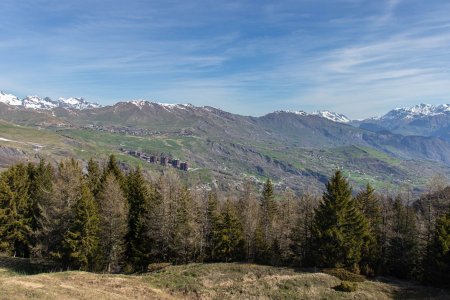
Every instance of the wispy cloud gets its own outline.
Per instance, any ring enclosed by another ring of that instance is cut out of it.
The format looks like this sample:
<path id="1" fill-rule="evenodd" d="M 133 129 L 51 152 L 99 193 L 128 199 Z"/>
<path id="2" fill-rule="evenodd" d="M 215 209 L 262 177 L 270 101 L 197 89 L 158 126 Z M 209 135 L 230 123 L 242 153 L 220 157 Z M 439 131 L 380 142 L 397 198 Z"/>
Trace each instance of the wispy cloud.
<path id="1" fill-rule="evenodd" d="M 131 98 L 148 98 L 171 102 L 189 102 L 199 105 L 212 105 L 243 114 L 261 114 L 278 109 L 333 109 L 354 117 L 364 117 L 382 113 L 394 106 L 413 104 L 418 101 L 435 102 L 449 102 L 450 83 L 450 18 L 447 13 L 450 6 L 443 0 L 425 4 L 419 0 L 400 1 L 396 0 L 281 1 L 228 1 L 212 4 L 208 1 L 111 1 L 107 6 L 101 0 L 59 1 L 50 0 L 22 1 L 3 0 L 0 5 L 3 16 L 0 20 L 0 89 L 9 89 L 22 95 L 26 93 L 38 93 L 55 97 L 62 95 L 83 95 L 104 103 Z"/>

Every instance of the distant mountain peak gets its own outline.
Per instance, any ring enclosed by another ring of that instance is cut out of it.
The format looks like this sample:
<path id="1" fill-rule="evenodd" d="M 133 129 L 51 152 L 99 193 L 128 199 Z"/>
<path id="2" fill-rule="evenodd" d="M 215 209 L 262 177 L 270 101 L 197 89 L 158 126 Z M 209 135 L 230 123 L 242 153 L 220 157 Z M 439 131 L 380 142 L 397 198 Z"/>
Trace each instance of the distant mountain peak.
<path id="1" fill-rule="evenodd" d="M 158 106 L 168 110 L 175 109 L 185 109 L 188 107 L 195 107 L 191 104 L 178 104 L 164 103 L 156 102 L 140 99 L 136 100 L 132 100 L 128 101 L 127 102 L 135 105 L 141 109 L 146 106 Z"/>
<path id="2" fill-rule="evenodd" d="M 310 114 L 306 112 L 301 110 L 297 111 L 285 110 L 278 110 L 273 113 L 277 114 L 284 113 L 289 113 L 298 115 L 302 116 L 306 116 L 310 115 Z"/>
<path id="3" fill-rule="evenodd" d="M 2 91 L 0 91 L 0 102 L 4 103 L 9 105 L 16 106 L 22 105 L 22 101 L 16 96 L 11 94 L 8 94 Z"/>
<path id="4" fill-rule="evenodd" d="M 290 113 L 295 114 L 301 116 L 316 116 L 320 117 L 325 118 L 334 122 L 345 123 L 347 123 L 351 121 L 351 120 L 344 115 L 333 112 L 326 110 L 314 111 L 316 112 L 309 113 L 301 110 L 297 111 L 283 110 L 278 110 L 280 111 L 275 111 L 275 113 Z"/>
<path id="5" fill-rule="evenodd" d="M 344 123 L 349 123 L 351 120 L 347 117 L 345 115 L 333 112 L 326 110 L 318 110 L 320 111 L 313 112 L 312 115 L 316 115 L 330 120 L 335 122 Z"/>
<path id="6" fill-rule="evenodd" d="M 57 100 L 53 100 L 48 97 L 42 98 L 36 95 L 30 96 L 20 99 L 14 95 L 6 93 L 2 91 L 0 93 L 0 102 L 10 105 L 14 106 L 23 107 L 29 109 L 50 110 L 58 107 L 72 109 L 79 109 L 77 110 L 102 107 L 99 104 L 86 101 L 84 98 L 77 98 L 73 97 L 69 98 L 60 98 Z"/>
<path id="7" fill-rule="evenodd" d="M 390 111 L 386 114 L 378 119 L 384 120 L 403 119 L 411 119 L 419 117 L 423 117 L 439 115 L 444 114 L 450 114 L 450 104 L 435 105 L 420 103 L 422 104 L 415 105 L 410 107 L 396 108 Z"/>

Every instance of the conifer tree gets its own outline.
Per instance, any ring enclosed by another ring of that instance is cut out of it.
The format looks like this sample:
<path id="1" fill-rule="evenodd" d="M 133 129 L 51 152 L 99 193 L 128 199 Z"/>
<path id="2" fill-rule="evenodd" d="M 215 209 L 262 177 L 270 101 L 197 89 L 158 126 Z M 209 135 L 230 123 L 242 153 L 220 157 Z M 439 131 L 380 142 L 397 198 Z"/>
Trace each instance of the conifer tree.
<path id="1" fill-rule="evenodd" d="M 217 261 L 217 250 L 221 232 L 220 233 L 221 225 L 221 215 L 219 209 L 219 202 L 216 193 L 209 193 L 208 196 L 207 206 L 206 225 L 205 235 L 206 241 L 206 251 L 208 260 L 213 261 Z"/>
<path id="2" fill-rule="evenodd" d="M 82 183 L 79 197 L 72 208 L 73 212 L 73 219 L 70 221 L 68 230 L 64 235 L 62 243 L 62 259 L 64 267 L 75 268 L 82 270 L 88 270 L 93 267 L 94 263 L 93 259 L 98 247 L 98 239 L 99 221 L 96 203 L 87 183 Z"/>
<path id="3" fill-rule="evenodd" d="M 53 196 L 54 170 L 50 164 L 45 162 L 42 158 L 39 163 L 36 165 L 30 163 L 28 166 L 28 173 L 30 185 L 29 187 L 30 209 L 31 226 L 34 238 L 33 241 L 33 256 L 43 256 L 46 246 L 47 246 L 45 240 L 46 235 L 50 229 L 49 208 L 51 205 L 51 197 Z"/>
<path id="4" fill-rule="evenodd" d="M 87 168 L 87 172 L 88 172 L 86 176 L 87 182 L 91 191 L 95 197 L 98 193 L 101 187 L 102 181 L 102 179 L 105 179 L 106 179 L 107 175 L 103 178 L 102 177 L 102 173 L 98 162 L 91 158 L 88 162 Z"/>
<path id="5" fill-rule="evenodd" d="M 366 188 L 358 193 L 355 199 L 359 209 L 364 215 L 368 223 L 369 234 L 362 250 L 362 255 L 360 264 L 362 272 L 367 275 L 374 275 L 380 271 L 381 265 L 381 248 L 380 241 L 382 237 L 381 226 L 381 209 L 378 198 L 376 197 L 374 189 L 368 183 Z"/>
<path id="6" fill-rule="evenodd" d="M 326 191 L 323 195 L 323 199 L 316 211 L 313 228 L 313 233 L 314 245 L 316 249 L 315 258 L 316 265 L 322 267 L 344 267 L 356 271 L 359 262 L 361 258 L 361 250 L 368 234 L 367 224 L 364 217 L 357 208 L 355 202 L 351 196 L 351 188 L 348 182 L 343 177 L 339 169 L 326 185 Z"/>
<path id="7" fill-rule="evenodd" d="M 428 254 L 425 260 L 425 264 L 424 269 L 425 273 L 423 278 L 425 283 L 450 288 L 450 209 L 446 214 L 442 216 L 437 220 L 434 237 L 432 243 L 429 245 Z"/>
<path id="8" fill-rule="evenodd" d="M 238 260 L 242 258 L 244 242 L 243 241 L 242 231 L 242 227 L 237 216 L 237 214 L 233 205 L 229 199 L 228 199 L 224 205 L 224 209 L 221 216 L 221 221 L 219 231 L 220 232 L 218 241 L 217 242 L 217 253 L 220 258 L 226 262 L 234 260 Z"/>
<path id="9" fill-rule="evenodd" d="M 387 271 L 392 275 L 397 277 L 409 279 L 414 278 L 418 275 L 419 257 L 418 231 L 416 226 L 415 215 L 411 208 L 406 206 L 402 203 L 402 199 L 399 195 L 395 200 L 392 206 L 393 215 L 392 232 L 388 240 L 388 245 L 386 263 Z"/>
<path id="10" fill-rule="evenodd" d="M 28 192 L 29 186 L 27 167 L 23 164 L 19 164 L 11 167 L 1 175 L 0 180 L 0 240 L 0 244 L 3 250 L 14 256 L 25 257 L 29 257 L 33 241 L 33 234 L 31 226 L 31 222 L 30 213 L 31 205 Z"/>
<path id="11" fill-rule="evenodd" d="M 127 196 L 129 210 L 128 219 L 128 232 L 126 236 L 126 258 L 128 263 L 136 270 L 143 270 L 149 262 L 149 256 L 151 251 L 150 246 L 150 242 L 148 238 L 148 224 L 147 217 L 149 212 L 150 194 L 146 181 L 143 176 L 141 169 L 137 168 L 128 175 L 127 180 Z"/>
<path id="12" fill-rule="evenodd" d="M 175 254 L 175 262 L 188 263 L 196 256 L 196 239 L 197 225 L 195 215 L 195 209 L 193 201 L 189 191 L 185 186 L 179 192 L 177 210 L 176 226 L 174 232 L 173 247 L 171 251 Z"/>
<path id="13" fill-rule="evenodd" d="M 50 196 L 50 205 L 46 209 L 46 217 L 49 222 L 48 227 L 41 241 L 45 241 L 44 252 L 49 253 L 50 256 L 60 259 L 62 254 L 62 242 L 65 235 L 69 229 L 69 227 L 74 219 L 74 210 L 73 208 L 78 201 L 80 196 L 83 182 L 83 178 L 82 169 L 78 161 L 71 159 L 61 161 L 58 165 L 58 169 L 53 187 L 53 193 L 51 198 Z"/>
<path id="14" fill-rule="evenodd" d="M 256 255 L 256 260 L 262 263 L 270 263 L 272 252 L 273 234 L 273 230 L 274 220 L 276 212 L 276 204 L 274 199 L 273 186 L 271 180 L 267 179 L 266 183 L 264 185 L 260 205 L 260 218 L 259 222 L 258 227 L 255 232 L 255 247 L 257 248 Z"/>
<path id="15" fill-rule="evenodd" d="M 128 230 L 128 204 L 119 184 L 113 175 L 109 174 L 104 181 L 98 194 L 99 220 L 99 257 L 101 261 L 101 269 L 108 272 L 119 272 L 123 259 L 125 248 L 125 236 Z"/>
<path id="16" fill-rule="evenodd" d="M 119 166 L 119 164 L 116 158 L 113 154 L 111 154 L 104 169 L 102 179 L 101 181 L 103 182 L 108 174 L 112 173 L 116 178 L 120 184 L 123 190 L 126 191 L 127 180 L 126 180 L 125 176 Z"/>

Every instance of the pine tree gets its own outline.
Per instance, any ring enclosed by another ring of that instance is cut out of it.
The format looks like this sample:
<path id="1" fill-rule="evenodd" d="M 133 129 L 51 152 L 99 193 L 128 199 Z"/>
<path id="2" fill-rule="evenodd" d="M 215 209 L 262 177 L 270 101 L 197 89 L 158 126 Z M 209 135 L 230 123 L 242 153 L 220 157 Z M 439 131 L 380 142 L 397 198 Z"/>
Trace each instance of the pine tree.
<path id="1" fill-rule="evenodd" d="M 19 164 L 11 167 L 1 175 L 0 180 L 0 239 L 3 250 L 14 256 L 25 257 L 29 257 L 33 241 L 33 235 L 30 215 L 31 205 L 28 192 L 29 186 L 27 167 L 23 164 Z"/>
<path id="2" fill-rule="evenodd" d="M 450 209 L 446 214 L 440 217 L 437 221 L 435 229 L 435 234 L 427 252 L 428 254 L 425 260 L 426 265 L 424 267 L 425 273 L 423 278 L 425 283 L 443 287 L 450 287 Z"/>
<path id="3" fill-rule="evenodd" d="M 79 197 L 72 208 L 73 212 L 73 219 L 70 221 L 68 230 L 64 235 L 62 243 L 62 259 L 64 267 L 75 268 L 82 270 L 88 270 L 92 268 L 94 264 L 94 260 L 98 245 L 98 239 L 99 221 L 96 203 L 87 183 L 82 183 Z"/>
<path id="4" fill-rule="evenodd" d="M 323 199 L 316 211 L 313 228 L 313 235 L 314 245 L 316 249 L 315 258 L 316 265 L 322 267 L 343 267 L 357 271 L 357 266 L 361 258 L 361 250 L 368 234 L 367 224 L 364 217 L 357 208 L 355 202 L 351 196 L 351 188 L 348 183 L 342 176 L 339 170 L 335 174 L 326 185 L 326 191 L 323 195 Z"/>

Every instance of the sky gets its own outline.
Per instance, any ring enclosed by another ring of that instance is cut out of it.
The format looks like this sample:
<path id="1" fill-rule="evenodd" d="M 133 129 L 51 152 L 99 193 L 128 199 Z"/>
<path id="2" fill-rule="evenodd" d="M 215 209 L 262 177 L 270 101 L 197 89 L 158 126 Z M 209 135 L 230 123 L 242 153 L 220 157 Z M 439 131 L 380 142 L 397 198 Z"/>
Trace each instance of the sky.
<path id="1" fill-rule="evenodd" d="M 342 113 L 354 119 L 381 115 L 393 108 L 425 103 L 435 104 L 450 103 L 450 0 L 285 0 L 221 1 L 86 0 L 67 1 L 43 0 L 0 0 L 0 89 L 18 96 L 35 95 L 53 97 L 81 97 L 105 105 L 125 100 L 138 99 L 169 103 L 190 103 L 197 106 L 209 105 L 235 113 L 257 116 L 277 110 L 329 110 Z"/>

